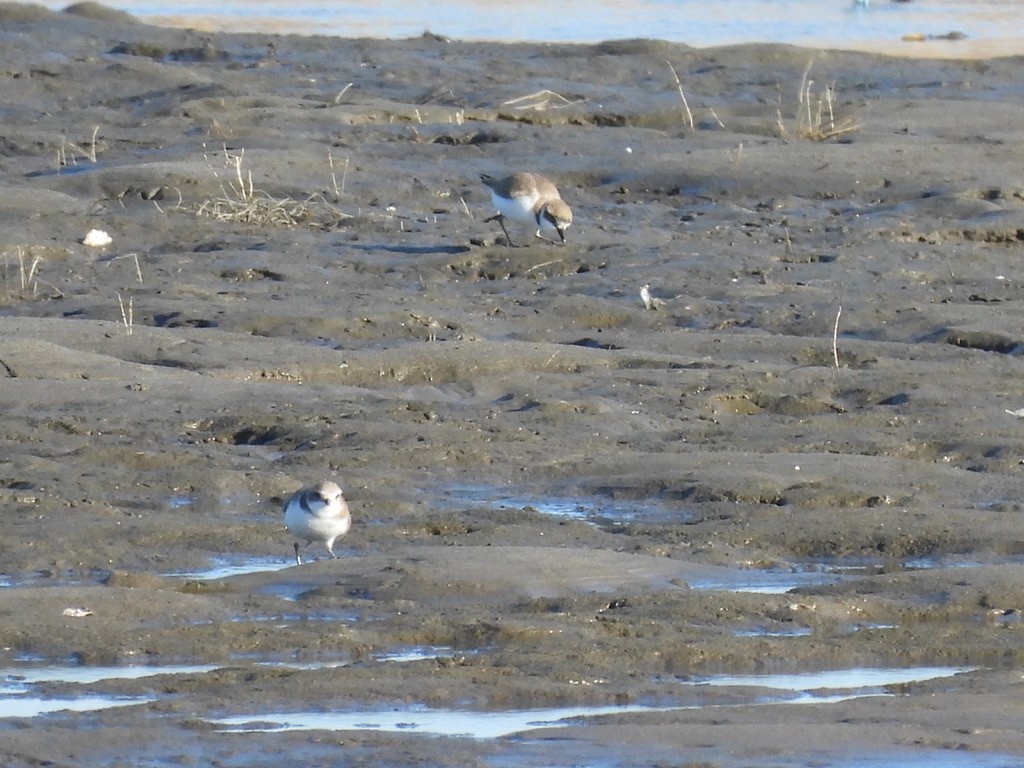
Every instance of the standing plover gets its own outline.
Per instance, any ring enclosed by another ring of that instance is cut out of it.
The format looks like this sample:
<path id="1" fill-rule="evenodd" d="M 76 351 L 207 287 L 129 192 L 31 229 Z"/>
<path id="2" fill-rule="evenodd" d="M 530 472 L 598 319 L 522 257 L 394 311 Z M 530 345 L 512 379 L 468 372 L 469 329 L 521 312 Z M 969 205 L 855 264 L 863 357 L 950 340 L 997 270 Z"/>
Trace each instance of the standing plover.
<path id="1" fill-rule="evenodd" d="M 347 532 L 351 525 L 351 518 L 348 506 L 343 496 L 341 488 L 333 481 L 323 480 L 318 485 L 297 491 L 286 501 L 283 508 L 285 524 L 293 535 L 306 541 L 307 545 L 315 541 L 323 541 L 332 558 L 336 557 L 333 551 L 333 542 Z M 302 565 L 297 540 L 294 544 L 296 563 Z"/>
<path id="2" fill-rule="evenodd" d="M 480 179 L 492 190 L 492 202 L 498 213 L 484 221 L 498 220 L 510 246 L 515 246 L 505 226 L 505 219 L 537 225 L 536 236 L 543 239 L 542 232 L 557 233 L 560 242 L 565 243 L 564 231 L 572 224 L 572 211 L 561 198 L 558 190 L 553 182 L 538 173 L 518 172 L 499 180 L 483 174 Z"/>

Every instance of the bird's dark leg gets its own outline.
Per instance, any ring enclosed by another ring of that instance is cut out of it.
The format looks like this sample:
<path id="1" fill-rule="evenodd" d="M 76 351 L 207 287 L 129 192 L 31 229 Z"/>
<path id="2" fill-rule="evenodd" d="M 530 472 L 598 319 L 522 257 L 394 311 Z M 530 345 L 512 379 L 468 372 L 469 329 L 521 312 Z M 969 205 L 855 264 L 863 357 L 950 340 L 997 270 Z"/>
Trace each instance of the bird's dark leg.
<path id="1" fill-rule="evenodd" d="M 486 223 L 497 220 L 499 223 L 510 247 L 517 247 L 511 238 L 504 224 L 504 215 L 499 213 L 484 220 Z"/>
<path id="2" fill-rule="evenodd" d="M 296 562 L 297 565 L 301 565 L 301 559 L 299 553 L 299 546 L 298 542 L 294 542 L 294 547 Z"/>

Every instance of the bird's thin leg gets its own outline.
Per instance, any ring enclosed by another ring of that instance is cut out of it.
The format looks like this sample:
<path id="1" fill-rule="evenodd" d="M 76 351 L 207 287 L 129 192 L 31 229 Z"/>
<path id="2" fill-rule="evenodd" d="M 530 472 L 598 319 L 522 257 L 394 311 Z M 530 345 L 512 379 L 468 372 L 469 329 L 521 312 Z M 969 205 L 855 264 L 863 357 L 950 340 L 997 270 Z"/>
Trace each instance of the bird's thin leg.
<path id="1" fill-rule="evenodd" d="M 299 546 L 298 542 L 294 542 L 294 547 L 296 562 L 297 565 L 301 565 L 301 559 L 299 553 Z"/>
<path id="2" fill-rule="evenodd" d="M 484 220 L 486 224 L 494 220 L 498 221 L 510 247 L 517 247 L 511 238 L 504 224 L 504 215 L 499 213 Z"/>
<path id="3" fill-rule="evenodd" d="M 498 219 L 510 247 L 517 247 L 513 241 L 506 228 L 504 222 L 504 216 L 500 216 Z"/>

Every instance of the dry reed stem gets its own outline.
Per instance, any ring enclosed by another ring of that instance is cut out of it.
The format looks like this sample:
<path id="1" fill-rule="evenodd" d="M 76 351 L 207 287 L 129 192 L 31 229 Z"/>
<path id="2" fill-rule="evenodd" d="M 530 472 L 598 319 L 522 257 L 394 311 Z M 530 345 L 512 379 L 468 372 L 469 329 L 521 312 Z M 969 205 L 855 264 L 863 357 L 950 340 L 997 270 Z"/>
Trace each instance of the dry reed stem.
<path id="1" fill-rule="evenodd" d="M 133 252 L 134 253 L 123 254 L 123 255 L 111 257 L 108 262 L 116 261 L 122 259 L 133 259 L 136 271 L 137 278 L 140 285 L 144 285 L 143 277 L 139 260 L 137 253 Z"/>
<path id="2" fill-rule="evenodd" d="M 549 89 L 543 89 L 534 93 L 523 96 L 503 102 L 502 105 L 516 109 L 542 111 L 549 109 L 562 109 L 582 102 L 583 99 L 571 100 Z"/>
<path id="3" fill-rule="evenodd" d="M 340 103 L 340 101 L 346 92 L 353 86 L 352 81 L 342 88 L 342 90 L 334 97 L 333 102 L 336 105 Z"/>
<path id="4" fill-rule="evenodd" d="M 840 367 L 837 343 L 838 331 L 839 323 L 842 312 L 842 305 L 840 305 L 837 312 L 833 329 L 832 346 L 833 356 L 835 368 L 837 371 Z"/>
<path id="5" fill-rule="evenodd" d="M 62 136 L 61 145 L 57 151 L 57 167 L 60 168 L 77 165 L 76 152 L 82 155 L 84 159 L 88 160 L 93 163 L 97 163 L 97 137 L 100 126 L 94 126 L 89 146 L 85 148 L 73 142 L 68 141 L 66 136 Z M 68 152 L 70 149 L 70 159 Z"/>
<path id="6" fill-rule="evenodd" d="M 345 182 L 345 178 L 347 174 L 349 160 L 347 156 L 345 159 L 344 168 L 342 175 L 342 179 L 340 189 L 336 177 L 333 156 L 329 148 L 328 153 L 329 164 L 331 171 L 331 178 L 333 191 L 335 196 L 335 200 L 339 200 L 344 193 Z"/>
<path id="7" fill-rule="evenodd" d="M 20 282 L 21 291 L 24 292 L 28 289 L 29 283 L 34 285 L 33 278 L 35 277 L 36 271 L 41 261 L 41 257 L 35 257 L 30 266 L 27 273 L 25 269 L 25 260 L 22 248 L 19 246 L 17 249 L 18 253 Z M 35 295 L 35 288 L 33 287 L 32 295 Z"/>
<path id="8" fill-rule="evenodd" d="M 51 292 L 50 299 L 57 298 L 63 298 L 65 294 L 58 288 L 52 284 L 39 278 L 39 268 L 43 261 L 42 256 L 37 256 L 28 262 L 27 255 L 21 246 L 17 246 L 18 262 L 18 287 L 12 290 L 9 283 L 9 264 L 5 258 L 3 273 L 3 286 L 5 296 L 9 297 L 13 296 L 22 299 L 37 298 L 41 284 L 49 288 Z"/>
<path id="9" fill-rule="evenodd" d="M 689 108 L 685 94 L 679 77 L 674 67 L 671 62 L 665 61 L 671 71 L 676 84 L 678 92 L 680 96 L 684 110 L 683 115 L 684 121 L 686 121 L 690 130 L 694 130 L 694 122 L 692 113 Z"/>
<path id="10" fill-rule="evenodd" d="M 134 322 L 133 311 L 133 297 L 130 297 L 126 306 L 119 291 L 117 296 L 122 318 L 123 324 L 126 330 L 126 335 L 132 335 Z"/>
<path id="11" fill-rule="evenodd" d="M 89 147 L 88 149 L 84 149 L 78 145 L 70 142 L 68 144 L 72 149 L 79 152 L 93 163 L 97 163 L 97 137 L 100 126 L 94 126 Z"/>
<path id="12" fill-rule="evenodd" d="M 524 274 L 528 274 L 534 270 L 538 269 L 558 263 L 564 260 L 560 258 L 550 260 L 542 263 L 536 264 L 532 266 L 525 270 Z"/>
<path id="13" fill-rule="evenodd" d="M 804 97 L 805 89 L 809 92 L 808 78 L 814 62 L 813 58 L 809 60 L 809 61 L 802 75 L 801 82 L 798 94 L 798 104 L 804 104 Z"/>

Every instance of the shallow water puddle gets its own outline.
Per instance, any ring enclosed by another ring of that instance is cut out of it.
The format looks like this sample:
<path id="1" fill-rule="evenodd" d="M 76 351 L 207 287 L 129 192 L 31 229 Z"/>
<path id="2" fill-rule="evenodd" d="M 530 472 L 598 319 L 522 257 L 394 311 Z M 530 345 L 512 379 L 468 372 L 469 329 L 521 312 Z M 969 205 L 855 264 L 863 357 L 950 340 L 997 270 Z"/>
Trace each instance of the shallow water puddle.
<path id="1" fill-rule="evenodd" d="M 596 497 L 511 494 L 506 488 L 472 484 L 446 486 L 438 493 L 449 508 L 460 509 L 481 505 L 495 510 L 532 512 L 559 519 L 581 521 L 608 529 L 632 523 L 655 524 L 677 524 L 692 519 L 694 513 L 679 504 L 650 499 L 626 501 L 617 501 Z M 717 568 L 706 578 L 686 579 L 690 589 L 766 594 L 782 594 L 800 588 L 832 585 L 842 581 L 891 572 L 926 569 L 961 568 L 1006 562 L 1005 556 L 989 562 L 938 557 L 883 561 L 841 561 L 826 559 L 814 561 L 800 561 L 777 568 Z"/>
<path id="2" fill-rule="evenodd" d="M 110 571 L 99 569 L 91 569 L 83 571 L 67 570 L 57 571 L 39 570 L 14 574 L 0 574 L 0 589 L 9 588 L 51 586 L 69 586 L 102 583 L 109 575 Z"/>
<path id="3" fill-rule="evenodd" d="M 536 497 L 504 493 L 498 489 L 486 486 L 459 486 L 446 487 L 442 493 L 449 506 L 484 505 L 503 510 L 529 510 L 555 518 L 586 521 L 598 524 L 637 522 L 685 522 L 692 519 L 692 513 L 675 505 L 659 504 L 650 501 L 618 502 L 595 498 L 546 496 Z"/>
<path id="4" fill-rule="evenodd" d="M 165 675 L 200 675 L 248 661 L 256 666 L 295 670 L 312 670 L 329 669 L 344 666 L 351 662 L 346 659 L 335 659 L 306 662 L 292 661 L 268 661 L 241 658 L 228 664 L 186 665 L 148 665 L 142 664 L 118 666 L 54 665 L 40 665 L 0 669 L 0 696 L 28 692 L 29 686 L 44 683 L 59 683 L 81 685 L 88 685 L 111 680 L 134 680 Z"/>
<path id="5" fill-rule="evenodd" d="M 142 697 L 95 695 L 51 698 L 27 695 L 34 684 L 47 683 L 65 683 L 87 685 L 105 680 L 124 679 L 134 679 L 167 674 L 202 674 L 218 667 L 206 665 L 147 666 L 142 665 L 115 667 L 64 666 L 33 666 L 0 670 L 0 718 L 28 718 L 61 711 L 84 712 L 149 703 L 156 700 L 149 696 Z"/>
<path id="6" fill-rule="evenodd" d="M 858 691 L 860 696 L 874 695 L 886 686 L 950 677 L 978 669 L 974 667 L 918 667 L 914 668 L 856 668 L 803 673 L 752 675 L 723 675 L 684 681 L 686 685 L 744 688 L 764 688 L 806 693 L 826 691 Z"/>
<path id="7" fill-rule="evenodd" d="M 696 590 L 710 590 L 762 594 L 783 594 L 800 587 L 829 585 L 839 581 L 839 576 L 825 572 L 780 571 L 735 569 L 733 573 L 726 576 L 703 579 L 695 579 L 688 581 L 690 588 Z"/>
<path id="8" fill-rule="evenodd" d="M 266 502 L 257 494 L 246 491 L 237 491 L 216 496 L 205 493 L 199 493 L 179 492 L 166 498 L 163 503 L 169 510 L 183 510 L 187 508 L 191 511 L 202 513 L 230 514 L 237 516 L 253 516 L 258 515 Z"/>
<path id="9" fill-rule="evenodd" d="M 453 654 L 452 648 L 440 646 L 421 646 L 407 648 L 376 654 L 373 658 L 378 661 L 391 662 L 408 662 L 426 660 L 432 660 Z"/>
<path id="10" fill-rule="evenodd" d="M 86 685 L 105 680 L 129 680 L 162 675 L 203 674 L 221 668 L 216 665 L 133 665 L 100 667 L 71 665 L 67 666 L 51 665 L 19 668 L 9 668 L 0 670 L 0 693 L 6 693 L 15 690 L 25 690 L 28 685 L 43 683 L 62 683 Z"/>
<path id="11" fill-rule="evenodd" d="M 732 632 L 735 637 L 801 637 L 813 635 L 813 630 L 808 627 L 801 627 L 782 629 L 772 629 L 765 627 L 759 627 L 747 629 L 738 629 Z"/>
<path id="12" fill-rule="evenodd" d="M 70 699 L 54 699 L 23 696 L 15 697 L 1 696 L 0 701 L 0 718 L 31 718 L 46 714 L 64 711 L 85 712 L 150 703 L 156 699 L 150 698 L 130 698 L 107 696 L 87 696 Z"/>
<path id="13" fill-rule="evenodd" d="M 465 737 L 481 739 L 502 737 L 534 729 L 566 727 L 580 724 L 588 718 L 606 715 L 698 709 L 701 705 L 658 706 L 626 705 L 595 707 L 573 707 L 495 712 L 480 712 L 453 710 L 434 710 L 419 706 L 385 711 L 273 713 L 209 719 L 209 722 L 231 732 L 266 732 L 304 730 L 365 730 Z M 714 707 L 776 704 L 831 703 L 869 696 L 892 695 L 884 690 L 884 686 L 949 677 L 975 668 L 920 667 L 905 669 L 853 669 L 786 675 L 719 676 L 686 681 L 685 685 L 786 690 L 787 695 L 767 698 L 759 694 L 742 696 L 728 704 L 714 703 Z"/>
<path id="14" fill-rule="evenodd" d="M 307 730 L 365 730 L 465 737 L 482 739 L 502 737 L 532 729 L 565 727 L 577 724 L 579 719 L 603 715 L 666 710 L 671 708 L 630 705 L 629 706 L 573 707 L 497 712 L 434 710 L 418 707 L 387 711 L 278 713 L 259 716 L 241 716 L 213 719 L 208 721 L 230 732 L 261 732 Z"/>
<path id="15" fill-rule="evenodd" d="M 209 568 L 201 570 L 174 572 L 165 575 L 182 578 L 200 580 L 215 580 L 235 576 L 266 572 L 272 572 L 285 569 L 295 565 L 294 561 L 289 559 L 281 559 L 251 558 L 241 561 L 233 561 L 220 559 L 214 560 Z"/>
<path id="16" fill-rule="evenodd" d="M 826 766 L 832 768 L 1019 768 L 1022 759 L 1018 756 L 966 751 L 927 749 L 909 749 L 868 752 L 859 749 L 853 757 L 846 753 L 841 745 L 837 745 L 838 753 L 819 753 L 798 754 L 790 756 L 774 755 L 769 764 L 775 768 L 806 768 L 810 766 Z"/>
<path id="17" fill-rule="evenodd" d="M 100 667 L 71 665 L 37 665 L 0 669 L 0 718 L 29 718 L 62 711 L 82 712 L 149 703 L 158 700 L 151 696 L 118 696 L 95 694 L 72 697 L 42 697 L 29 695 L 33 685 L 52 683 L 87 685 L 114 680 L 134 680 L 165 675 L 199 675 L 221 669 L 226 665 L 133 665 Z M 316 670 L 344 666 L 347 662 L 338 660 L 318 662 L 256 662 L 256 666 L 301 670 Z"/>

